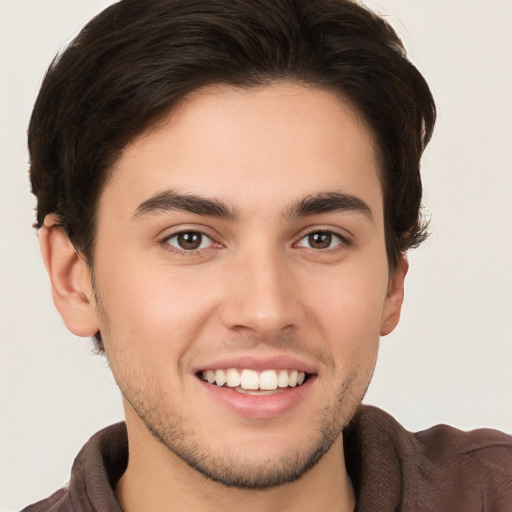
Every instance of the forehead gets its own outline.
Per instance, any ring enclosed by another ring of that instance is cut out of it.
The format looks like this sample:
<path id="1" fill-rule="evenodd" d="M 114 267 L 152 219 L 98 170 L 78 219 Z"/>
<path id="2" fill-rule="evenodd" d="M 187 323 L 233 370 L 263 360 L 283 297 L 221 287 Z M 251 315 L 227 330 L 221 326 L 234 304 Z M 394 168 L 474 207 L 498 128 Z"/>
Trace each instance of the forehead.
<path id="1" fill-rule="evenodd" d="M 240 210 L 248 209 L 254 212 L 282 209 L 286 204 L 315 193 L 338 192 L 365 195 L 380 210 L 382 200 L 379 173 L 373 137 L 363 121 L 351 107 L 335 93 L 291 83 L 278 83 L 267 86 L 247 89 L 218 86 L 201 89 L 187 97 L 160 123 L 128 145 L 114 167 L 100 199 L 100 211 L 103 203 L 116 204 L 120 214 L 127 216 L 142 202 L 157 193 L 170 189 L 187 194 L 198 194 L 219 198 Z"/>

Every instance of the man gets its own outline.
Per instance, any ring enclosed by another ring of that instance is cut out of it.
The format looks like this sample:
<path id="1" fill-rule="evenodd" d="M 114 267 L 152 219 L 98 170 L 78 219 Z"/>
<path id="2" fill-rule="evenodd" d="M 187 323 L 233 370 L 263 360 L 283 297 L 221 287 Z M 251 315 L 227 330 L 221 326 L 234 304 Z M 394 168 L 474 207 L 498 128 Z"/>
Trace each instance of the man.
<path id="1" fill-rule="evenodd" d="M 396 34 L 381 20 L 354 3 L 341 1 L 293 1 L 191 2 L 123 0 L 94 19 L 52 67 L 41 88 L 29 130 L 32 185 L 38 200 L 38 223 L 42 254 L 52 282 L 54 300 L 67 327 L 78 336 L 94 336 L 99 350 L 105 353 L 124 398 L 126 425 L 117 425 L 95 435 L 77 458 L 69 488 L 26 510 L 216 510 L 243 506 L 249 510 L 505 510 L 511 498 L 511 440 L 506 435 L 489 431 L 466 434 L 444 427 L 412 436 L 381 410 L 359 407 L 374 369 L 379 338 L 391 332 L 399 321 L 407 263 L 405 252 L 427 236 L 420 214 L 419 159 L 432 131 L 436 111 L 426 82 L 407 60 Z"/>

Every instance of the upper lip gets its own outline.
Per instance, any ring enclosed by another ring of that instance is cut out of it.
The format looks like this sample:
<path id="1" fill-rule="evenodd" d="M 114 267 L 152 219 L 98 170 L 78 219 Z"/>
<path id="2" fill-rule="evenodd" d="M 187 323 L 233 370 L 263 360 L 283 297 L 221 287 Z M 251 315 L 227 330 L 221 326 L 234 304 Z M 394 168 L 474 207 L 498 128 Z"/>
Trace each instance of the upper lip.
<path id="1" fill-rule="evenodd" d="M 193 368 L 194 373 L 211 370 L 235 368 L 242 369 L 251 369 L 257 371 L 262 371 L 270 369 L 289 369 L 301 371 L 309 374 L 313 374 L 317 373 L 317 367 L 312 363 L 302 358 L 296 356 L 285 354 L 264 355 L 258 354 L 242 354 L 238 355 L 231 355 L 221 356 Z"/>

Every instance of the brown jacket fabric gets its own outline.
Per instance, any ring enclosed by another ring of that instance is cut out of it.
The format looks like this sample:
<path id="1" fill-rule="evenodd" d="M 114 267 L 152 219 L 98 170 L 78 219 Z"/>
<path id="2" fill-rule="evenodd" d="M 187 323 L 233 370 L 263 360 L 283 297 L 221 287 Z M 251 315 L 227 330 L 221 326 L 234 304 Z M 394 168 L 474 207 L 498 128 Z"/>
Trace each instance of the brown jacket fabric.
<path id="1" fill-rule="evenodd" d="M 408 432 L 386 413 L 374 407 L 362 406 L 344 432 L 346 464 L 354 486 L 357 502 L 356 512 L 512 512 L 512 437 L 500 432 L 487 429 L 465 432 L 443 425 L 417 433 Z M 112 488 L 125 470 L 128 457 L 127 435 L 124 423 L 119 423 L 97 432 L 83 448 L 75 460 L 69 485 L 45 500 L 25 508 L 22 512 L 122 512 Z"/>

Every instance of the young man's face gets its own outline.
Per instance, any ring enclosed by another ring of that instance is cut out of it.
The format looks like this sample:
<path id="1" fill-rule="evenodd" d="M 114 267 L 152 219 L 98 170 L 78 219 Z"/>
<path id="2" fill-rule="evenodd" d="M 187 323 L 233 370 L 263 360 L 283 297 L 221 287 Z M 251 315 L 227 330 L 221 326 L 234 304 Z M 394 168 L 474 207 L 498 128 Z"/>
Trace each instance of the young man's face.
<path id="1" fill-rule="evenodd" d="M 332 93 L 284 83 L 258 89 L 211 88 L 193 94 L 169 115 L 166 122 L 128 146 L 115 166 L 99 200 L 94 275 L 97 291 L 98 322 L 111 368 L 124 396 L 129 435 L 174 464 L 186 463 L 229 486 L 264 487 L 292 480 L 310 468 L 333 444 L 341 448 L 340 433 L 362 399 L 374 369 L 380 335 L 390 333 L 398 320 L 402 296 L 403 271 L 389 276 L 384 237 L 383 197 L 371 134 L 351 109 Z"/>

